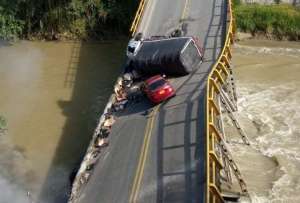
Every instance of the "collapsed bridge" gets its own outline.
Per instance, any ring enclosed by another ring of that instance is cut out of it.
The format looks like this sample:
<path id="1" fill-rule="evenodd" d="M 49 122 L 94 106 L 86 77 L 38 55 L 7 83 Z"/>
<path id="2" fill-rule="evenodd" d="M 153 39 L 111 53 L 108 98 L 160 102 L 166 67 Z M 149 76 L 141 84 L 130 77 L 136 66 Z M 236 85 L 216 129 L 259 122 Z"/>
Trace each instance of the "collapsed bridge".
<path id="1" fill-rule="evenodd" d="M 145 100 L 135 105 L 130 105 L 118 115 L 110 134 L 110 145 L 93 156 L 92 143 L 89 149 L 74 183 L 70 202 L 86 203 L 93 202 L 109 203 L 144 202 L 223 202 L 227 200 L 236 200 L 239 196 L 232 191 L 233 180 L 232 175 L 236 176 L 241 189 L 241 194 L 248 195 L 246 185 L 226 143 L 222 118 L 222 112 L 227 112 L 234 124 L 240 132 L 245 143 L 249 144 L 248 140 L 236 119 L 233 112 L 237 110 L 235 88 L 230 61 L 231 57 L 231 46 L 233 42 L 234 28 L 231 0 L 141 0 L 137 13 L 131 28 L 133 34 L 142 32 L 145 37 L 169 35 L 176 29 L 181 29 L 184 36 L 195 36 L 199 38 L 204 50 L 204 60 L 195 71 L 188 75 L 171 81 L 177 92 L 177 96 L 161 105 L 154 106 Z M 96 157 L 98 161 L 93 161 L 91 173 L 89 161 Z"/>

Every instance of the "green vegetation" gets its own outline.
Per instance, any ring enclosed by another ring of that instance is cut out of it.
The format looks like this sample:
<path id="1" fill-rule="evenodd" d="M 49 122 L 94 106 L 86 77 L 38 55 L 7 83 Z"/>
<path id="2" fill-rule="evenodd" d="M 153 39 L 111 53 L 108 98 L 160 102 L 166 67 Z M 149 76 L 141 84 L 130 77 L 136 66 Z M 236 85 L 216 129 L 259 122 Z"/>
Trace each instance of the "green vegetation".
<path id="1" fill-rule="evenodd" d="M 138 1 L 134 0 L 46 0 L 0 0 L 0 39 L 29 38 L 36 37 L 50 39 L 55 39 L 63 37 L 68 38 L 79 38 L 83 39 L 90 38 L 96 39 L 115 36 L 120 33 L 127 34 L 129 25 L 135 12 Z"/>
<path id="2" fill-rule="evenodd" d="M 15 18 L 13 11 L 8 11 L 2 7 L 0 5 L 0 37 L 4 39 L 11 39 L 21 34 L 23 27 L 23 22 Z"/>
<path id="3" fill-rule="evenodd" d="M 239 1 L 236 0 L 237 6 L 236 4 L 234 8 L 236 17 L 237 26 L 240 31 L 253 33 L 252 35 L 260 34 L 260 33 L 271 37 L 275 37 L 279 39 L 300 40 L 300 12 L 299 8 L 294 7 L 290 5 L 286 5 L 282 4 L 278 5 L 259 5 L 255 4 L 249 5 L 239 5 Z"/>
<path id="4" fill-rule="evenodd" d="M 241 0 L 232 0 L 234 8 L 235 6 L 239 6 L 241 4 Z"/>

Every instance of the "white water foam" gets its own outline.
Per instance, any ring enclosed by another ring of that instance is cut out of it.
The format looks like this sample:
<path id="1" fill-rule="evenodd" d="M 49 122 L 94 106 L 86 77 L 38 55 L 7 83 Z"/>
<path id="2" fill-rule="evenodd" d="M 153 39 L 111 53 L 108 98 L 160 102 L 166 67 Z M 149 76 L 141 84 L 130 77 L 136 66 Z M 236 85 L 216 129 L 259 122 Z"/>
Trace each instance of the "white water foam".
<path id="1" fill-rule="evenodd" d="M 259 194 L 252 194 L 252 201 L 257 203 L 272 202 L 287 202 L 292 203 L 300 202 L 300 128 L 300 91 L 297 83 L 287 83 L 271 87 L 265 84 L 239 84 L 240 100 L 238 104 L 241 114 L 251 120 L 257 129 L 256 135 L 252 138 L 253 146 L 264 155 L 273 158 L 278 164 L 277 172 L 278 177 L 272 184 L 272 188 L 270 188 L 267 196 Z"/>
<path id="2" fill-rule="evenodd" d="M 298 48 L 292 48 L 274 47 L 257 47 L 244 45 L 236 44 L 235 47 L 238 50 L 239 54 L 245 55 L 262 54 L 270 54 L 278 56 L 283 56 L 299 57 L 300 55 L 300 49 Z"/>

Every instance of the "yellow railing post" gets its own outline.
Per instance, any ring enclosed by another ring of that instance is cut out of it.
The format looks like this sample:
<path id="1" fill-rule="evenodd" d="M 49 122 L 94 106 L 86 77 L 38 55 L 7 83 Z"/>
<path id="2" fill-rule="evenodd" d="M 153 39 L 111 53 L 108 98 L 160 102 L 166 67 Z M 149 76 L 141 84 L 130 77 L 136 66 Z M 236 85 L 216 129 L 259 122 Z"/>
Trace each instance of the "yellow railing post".
<path id="1" fill-rule="evenodd" d="M 227 78 L 229 71 L 230 65 L 229 61 L 232 57 L 231 52 L 231 45 L 233 42 L 233 36 L 234 30 L 233 26 L 232 5 L 232 0 L 227 0 L 229 17 L 228 22 L 229 22 L 226 37 L 225 43 L 219 58 L 217 60 L 208 77 L 207 83 L 206 98 L 206 140 L 207 144 L 206 161 L 206 203 L 211 203 L 218 202 L 223 203 L 224 200 L 221 194 L 221 190 L 220 186 L 216 182 L 216 173 L 220 173 L 220 171 L 223 167 L 220 161 L 220 157 L 215 153 L 215 145 L 220 143 L 222 136 L 218 131 L 216 127 L 215 120 L 216 117 L 220 112 L 214 101 L 214 95 L 220 94 L 221 87 L 225 82 Z"/>
<path id="2" fill-rule="evenodd" d="M 132 36 L 134 36 L 138 27 L 139 24 L 142 16 L 143 14 L 144 8 L 146 4 L 146 1 L 148 0 L 140 0 L 139 6 L 133 21 L 131 27 L 130 26 L 130 31 L 132 34 Z"/>

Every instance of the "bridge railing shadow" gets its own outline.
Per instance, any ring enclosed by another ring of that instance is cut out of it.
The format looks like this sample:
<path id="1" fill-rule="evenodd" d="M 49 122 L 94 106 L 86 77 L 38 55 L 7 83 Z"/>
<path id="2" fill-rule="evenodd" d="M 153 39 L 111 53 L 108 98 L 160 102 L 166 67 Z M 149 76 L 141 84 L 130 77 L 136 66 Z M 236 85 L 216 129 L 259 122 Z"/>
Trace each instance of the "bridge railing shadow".
<path id="1" fill-rule="evenodd" d="M 101 114 L 113 90 L 114 80 L 121 72 L 121 64 L 124 59 L 124 55 L 123 51 L 125 46 L 126 41 L 113 41 L 109 42 L 96 42 L 92 43 L 82 42 L 73 42 L 73 52 L 66 73 L 65 80 L 61 82 L 63 88 L 72 88 L 73 92 L 70 100 L 57 99 L 57 104 L 61 109 L 66 118 L 64 126 L 46 177 L 41 189 L 37 202 L 56 203 L 60 203 L 67 202 L 69 193 L 71 188 L 70 179 L 72 172 L 80 163 L 86 151 L 88 145 L 93 134 L 97 121 Z"/>
<path id="2" fill-rule="evenodd" d="M 179 202 L 177 201 L 186 202 L 191 202 L 199 198 L 199 193 L 196 191 L 201 191 L 202 181 L 203 177 L 202 170 L 204 161 L 202 156 L 205 152 L 203 146 L 204 140 L 201 139 L 204 138 L 203 131 L 203 125 L 198 117 L 191 122 L 190 116 L 194 107 L 194 102 L 189 100 L 186 104 L 186 112 L 185 119 L 179 123 L 169 124 L 165 123 L 166 117 L 166 111 L 163 109 L 159 112 L 158 117 L 157 152 L 157 195 L 156 202 Z M 183 144 L 175 145 L 169 145 L 164 140 L 166 135 L 164 129 L 167 127 L 171 127 L 177 125 L 184 126 Z M 168 171 L 164 163 L 165 156 L 174 150 L 179 150 L 183 151 L 184 157 L 183 165 L 173 172 Z M 193 123 L 197 123 L 197 131 L 194 138 L 191 132 Z M 167 189 L 168 184 L 176 185 L 178 184 L 179 188 L 177 187 L 176 191 Z M 203 109 L 201 108 L 202 104 L 201 101 L 197 104 L 199 116 L 201 114 Z M 171 182 L 165 181 L 167 180 L 171 180 Z M 182 182 L 180 184 L 176 181 Z"/>
<path id="3" fill-rule="evenodd" d="M 177 89 L 177 96 L 182 98 L 175 102 L 171 101 L 163 105 L 158 113 L 157 152 L 157 181 L 156 202 L 205 202 L 206 179 L 206 123 L 205 114 L 206 110 L 205 105 L 207 76 L 219 55 L 225 39 L 223 37 L 226 30 L 226 8 L 224 0 L 213 0 L 212 13 L 208 29 L 205 37 L 203 41 L 204 52 L 204 60 L 197 71 L 186 78 Z M 167 172 L 165 166 L 165 157 L 170 151 L 180 149 L 184 152 L 183 161 L 184 165 L 174 172 Z M 169 145 L 165 141 L 167 135 L 165 129 L 177 125 L 183 126 L 183 144 Z M 184 119 L 180 121 L 171 123 L 167 123 L 168 112 L 185 105 Z M 168 180 L 175 180 L 179 177 L 181 187 L 176 189 L 175 192 L 167 188 Z M 191 117 L 196 109 L 197 117 Z M 196 128 L 196 134 L 192 133 Z"/>

